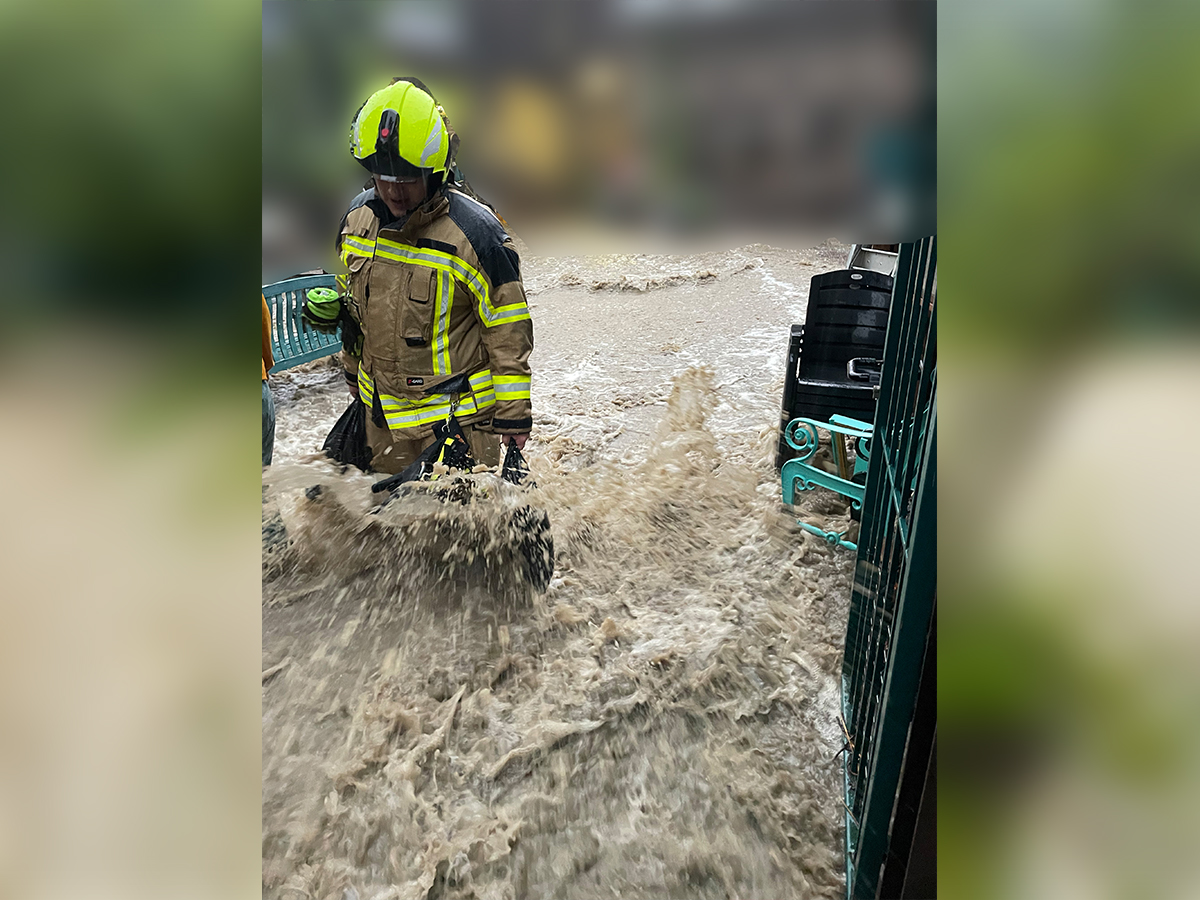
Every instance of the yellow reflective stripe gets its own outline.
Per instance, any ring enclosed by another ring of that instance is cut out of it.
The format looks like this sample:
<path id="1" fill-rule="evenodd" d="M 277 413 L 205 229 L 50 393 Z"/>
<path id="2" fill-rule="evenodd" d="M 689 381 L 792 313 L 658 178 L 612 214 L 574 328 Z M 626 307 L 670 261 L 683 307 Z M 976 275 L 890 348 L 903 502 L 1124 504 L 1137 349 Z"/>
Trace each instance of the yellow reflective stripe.
<path id="1" fill-rule="evenodd" d="M 450 412 L 450 402 L 443 399 L 430 405 L 414 405 L 403 399 L 381 394 L 380 399 L 386 421 L 391 429 L 421 426 L 446 419 Z M 492 391 L 466 396 L 456 409 L 456 414 L 462 416 L 472 415 L 496 404 L 496 397 Z"/>
<path id="2" fill-rule="evenodd" d="M 349 266 L 351 257 L 364 257 L 368 259 L 373 257 L 376 242 L 351 235 L 343 234 L 341 251 L 339 257 L 344 265 Z"/>
<path id="3" fill-rule="evenodd" d="M 484 391 L 489 391 L 493 389 L 494 379 L 490 369 L 485 369 L 470 376 L 469 381 L 473 390 L 477 392 Z"/>
<path id="4" fill-rule="evenodd" d="M 523 303 L 494 308 L 491 316 L 484 315 L 484 322 L 487 327 L 530 319 L 530 315 L 527 306 Z"/>
<path id="5" fill-rule="evenodd" d="M 446 419 L 450 412 L 451 402 L 445 394 L 434 394 L 427 398 L 411 399 L 380 393 L 379 400 L 389 428 L 396 429 L 419 426 Z M 469 381 L 474 393 L 462 397 L 456 411 L 457 415 L 471 415 L 495 405 L 497 399 L 490 370 L 485 369 L 469 377 Z M 358 373 L 359 396 L 368 407 L 372 404 L 374 387 L 372 378 L 360 367 Z"/>
<path id="6" fill-rule="evenodd" d="M 370 407 L 372 403 L 373 384 L 371 379 L 360 366 L 358 373 L 358 378 L 359 396 L 363 403 Z"/>
<path id="7" fill-rule="evenodd" d="M 490 292 L 486 281 L 480 273 L 460 258 L 451 254 L 427 248 L 418 248 L 389 240 L 381 237 L 376 240 L 375 255 L 379 257 L 426 266 L 449 272 L 459 277 L 470 290 L 477 300 L 481 319 L 487 327 L 518 321 L 530 318 L 527 306 L 524 302 L 498 307 L 492 305 Z"/>
<path id="8" fill-rule="evenodd" d="M 375 251 L 375 241 L 351 235 L 343 235 L 343 246 L 351 248 L 360 255 L 369 257 L 373 255 Z"/>
<path id="9" fill-rule="evenodd" d="M 453 298 L 453 277 L 447 272 L 439 270 L 436 293 L 436 318 L 432 344 L 433 368 L 434 374 L 445 375 L 451 372 L 449 345 L 449 330 L 450 316 Z"/>
<path id="10" fill-rule="evenodd" d="M 498 376 L 494 376 L 495 392 L 498 399 L 503 400 L 509 400 L 530 399 L 531 378 L 527 376 Z"/>
<path id="11" fill-rule="evenodd" d="M 459 276 L 481 303 L 487 302 L 488 288 L 486 282 L 479 272 L 457 257 L 444 252 L 402 244 L 379 237 L 376 247 L 376 255 L 382 258 L 422 265 Z"/>

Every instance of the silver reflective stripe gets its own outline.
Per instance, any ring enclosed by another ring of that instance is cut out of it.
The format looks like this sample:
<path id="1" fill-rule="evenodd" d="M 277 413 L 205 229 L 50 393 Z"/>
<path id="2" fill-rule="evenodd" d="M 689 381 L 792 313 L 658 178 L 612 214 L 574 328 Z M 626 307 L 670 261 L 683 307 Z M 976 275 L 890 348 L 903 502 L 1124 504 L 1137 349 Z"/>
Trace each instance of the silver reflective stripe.
<path id="1" fill-rule="evenodd" d="M 343 244 L 359 251 L 363 255 L 370 255 L 374 252 L 375 246 L 374 242 L 351 235 L 344 235 L 343 240 Z"/>
<path id="2" fill-rule="evenodd" d="M 443 131 L 443 125 L 440 117 L 435 117 L 434 121 L 422 152 L 420 160 L 420 165 L 424 167 L 428 166 L 430 157 L 440 148 L 441 138 Z"/>
<path id="3" fill-rule="evenodd" d="M 380 392 L 379 399 L 389 428 L 395 430 L 421 426 L 445 419 L 451 412 L 451 402 L 444 393 L 417 400 L 398 397 Z M 482 370 L 468 378 L 473 392 L 461 398 L 455 413 L 462 416 L 471 415 L 495 405 L 496 397 L 490 370 Z M 372 378 L 360 367 L 358 377 L 360 397 L 369 407 L 373 401 L 374 387 Z"/>
<path id="4" fill-rule="evenodd" d="M 389 428 L 396 429 L 419 426 L 446 419 L 451 411 L 450 402 L 445 400 L 417 407 L 412 406 L 397 398 L 381 394 L 381 403 Z M 460 416 L 472 415 L 495 404 L 496 400 L 494 392 L 489 391 L 468 396 L 460 403 L 455 411 Z"/>
<path id="5" fill-rule="evenodd" d="M 498 399 L 503 400 L 511 400 L 530 399 L 531 378 L 524 376 L 494 376 L 495 392 Z"/>
<path id="6" fill-rule="evenodd" d="M 451 274 L 443 270 L 438 270 L 436 305 L 436 316 L 432 347 L 434 373 L 440 375 L 451 374 L 449 343 L 448 335 L 453 297 L 453 288 L 454 280 Z"/>
<path id="7" fill-rule="evenodd" d="M 383 258 L 423 265 L 451 272 L 461 278 L 476 297 L 481 318 L 486 327 L 530 319 L 527 305 L 523 302 L 496 308 L 492 305 L 490 291 L 486 281 L 481 274 L 458 257 L 438 251 L 405 245 L 380 237 L 376 243 L 375 256 Z"/>

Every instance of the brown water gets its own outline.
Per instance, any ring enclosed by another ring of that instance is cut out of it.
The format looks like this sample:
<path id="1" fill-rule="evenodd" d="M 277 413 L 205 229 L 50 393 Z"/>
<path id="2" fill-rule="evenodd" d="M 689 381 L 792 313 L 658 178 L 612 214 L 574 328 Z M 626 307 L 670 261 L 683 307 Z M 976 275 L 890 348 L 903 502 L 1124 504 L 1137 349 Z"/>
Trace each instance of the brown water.
<path id="1" fill-rule="evenodd" d="M 699 259 L 524 260 L 538 344 L 534 359 L 535 430 L 527 451 L 537 485 L 528 492 L 508 491 L 487 473 L 474 476 L 476 499 L 464 506 L 406 497 L 369 516 L 371 478 L 307 459 L 349 399 L 338 373 L 320 362 L 276 379 L 280 442 L 268 482 L 290 534 L 290 547 L 270 555 L 263 595 L 263 893 L 272 898 L 841 897 L 843 887 L 841 769 L 837 687 L 852 558 L 801 532 L 781 506 L 773 459 L 788 325 L 802 319 L 810 275 L 842 266 L 845 247 L 798 253 L 752 247 Z M 549 512 L 556 550 L 556 572 L 545 594 L 533 594 L 515 573 L 504 527 L 514 506 L 526 502 Z M 829 495 L 806 498 L 806 519 L 845 528 L 845 506 Z"/>

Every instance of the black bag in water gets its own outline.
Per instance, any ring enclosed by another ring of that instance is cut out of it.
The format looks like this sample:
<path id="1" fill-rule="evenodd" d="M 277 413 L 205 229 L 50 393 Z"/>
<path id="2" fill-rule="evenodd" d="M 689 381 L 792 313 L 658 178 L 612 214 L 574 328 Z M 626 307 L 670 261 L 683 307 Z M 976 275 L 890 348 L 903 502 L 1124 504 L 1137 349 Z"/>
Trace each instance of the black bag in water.
<path id="1" fill-rule="evenodd" d="M 360 399 L 355 397 L 349 406 L 332 428 L 322 447 L 327 456 L 341 463 L 354 466 L 365 472 L 370 470 L 370 466 L 373 455 L 368 445 L 366 433 L 366 407 Z"/>
<path id="2" fill-rule="evenodd" d="M 507 447 L 501 473 L 503 479 L 515 485 L 522 485 L 530 472 L 522 453 L 515 443 L 510 443 L 505 446 Z M 534 487 L 534 483 L 530 483 L 529 487 Z"/>
<path id="3" fill-rule="evenodd" d="M 470 470 L 475 464 L 467 439 L 456 417 L 452 414 L 447 421 L 435 423 L 433 427 L 434 440 L 411 464 L 399 473 L 372 485 L 372 491 L 377 493 L 396 488 L 407 482 L 422 480 L 431 474 L 435 463 L 439 460 L 451 469 Z"/>

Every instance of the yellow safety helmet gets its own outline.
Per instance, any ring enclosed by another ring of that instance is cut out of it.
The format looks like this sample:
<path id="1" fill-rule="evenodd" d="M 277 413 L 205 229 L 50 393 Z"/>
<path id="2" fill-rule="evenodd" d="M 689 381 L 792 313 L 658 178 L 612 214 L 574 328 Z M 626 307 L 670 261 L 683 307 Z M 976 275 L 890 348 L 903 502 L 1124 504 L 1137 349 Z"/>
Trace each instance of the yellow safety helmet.
<path id="1" fill-rule="evenodd" d="M 402 177 L 440 175 L 442 181 L 452 164 L 452 135 L 434 98 L 417 79 L 400 79 L 371 95 L 360 108 L 353 119 L 350 134 L 350 143 L 353 156 L 373 174 L 386 180 Z"/>

